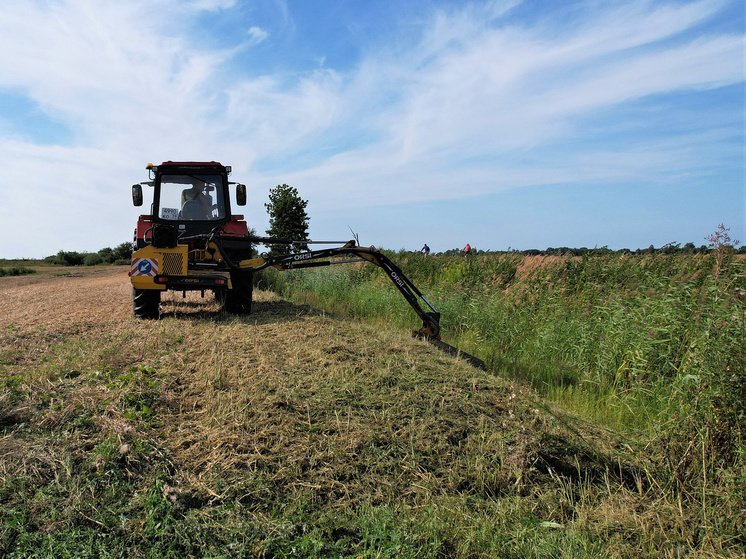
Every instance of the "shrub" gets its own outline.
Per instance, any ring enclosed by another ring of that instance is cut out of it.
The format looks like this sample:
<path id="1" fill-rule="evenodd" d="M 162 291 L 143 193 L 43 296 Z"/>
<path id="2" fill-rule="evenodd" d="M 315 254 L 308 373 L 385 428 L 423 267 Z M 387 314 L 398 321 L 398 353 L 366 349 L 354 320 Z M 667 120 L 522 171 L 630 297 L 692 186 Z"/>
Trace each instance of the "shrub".
<path id="1" fill-rule="evenodd" d="M 36 273 L 36 270 L 22 266 L 17 265 L 11 267 L 7 269 L 3 268 L 0 268 L 0 277 L 7 276 L 16 276 L 32 274 Z"/>
<path id="2" fill-rule="evenodd" d="M 66 251 L 60 250 L 55 256 L 51 256 L 44 259 L 47 262 L 59 265 L 68 266 L 80 266 L 84 264 L 85 255 L 75 251 Z"/>
<path id="3" fill-rule="evenodd" d="M 109 247 L 107 247 L 98 251 L 97 253 L 103 262 L 111 264 L 116 260 L 113 249 Z"/>
<path id="4" fill-rule="evenodd" d="M 72 251 L 65 251 L 61 250 L 55 255 L 44 258 L 44 262 L 55 265 L 68 266 L 79 266 L 83 265 L 90 266 L 102 264 L 129 264 L 132 252 L 132 243 L 126 242 L 120 244 L 113 248 L 107 247 L 100 250 L 96 253 L 91 253 Z"/>
<path id="5" fill-rule="evenodd" d="M 111 251 L 113 262 L 118 263 L 129 263 L 132 253 L 132 243 L 126 242 L 118 245 Z"/>
<path id="6" fill-rule="evenodd" d="M 104 262 L 103 258 L 97 253 L 86 254 L 84 260 L 84 264 L 87 266 L 93 266 L 101 264 Z"/>

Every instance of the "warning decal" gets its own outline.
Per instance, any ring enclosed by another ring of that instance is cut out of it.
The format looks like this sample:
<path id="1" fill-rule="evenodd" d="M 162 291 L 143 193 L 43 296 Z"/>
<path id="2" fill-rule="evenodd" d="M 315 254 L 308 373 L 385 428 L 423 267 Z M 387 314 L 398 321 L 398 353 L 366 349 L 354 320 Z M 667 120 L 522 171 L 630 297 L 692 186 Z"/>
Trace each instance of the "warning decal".
<path id="1" fill-rule="evenodd" d="M 133 258 L 132 261 L 131 272 L 131 276 L 155 276 L 158 272 L 158 259 L 154 258 Z"/>

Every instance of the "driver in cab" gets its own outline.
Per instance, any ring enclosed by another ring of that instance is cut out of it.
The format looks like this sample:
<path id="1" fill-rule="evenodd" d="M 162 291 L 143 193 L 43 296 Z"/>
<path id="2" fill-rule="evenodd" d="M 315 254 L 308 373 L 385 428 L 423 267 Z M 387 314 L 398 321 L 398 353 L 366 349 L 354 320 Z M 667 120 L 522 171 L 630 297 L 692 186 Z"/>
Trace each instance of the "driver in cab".
<path id="1" fill-rule="evenodd" d="M 183 190 L 181 196 L 182 209 L 189 201 L 199 201 L 204 211 L 206 216 L 212 216 L 213 210 L 217 209 L 217 205 L 212 205 L 212 202 L 209 196 L 205 194 L 203 185 L 197 183 L 193 183 L 191 188 Z"/>

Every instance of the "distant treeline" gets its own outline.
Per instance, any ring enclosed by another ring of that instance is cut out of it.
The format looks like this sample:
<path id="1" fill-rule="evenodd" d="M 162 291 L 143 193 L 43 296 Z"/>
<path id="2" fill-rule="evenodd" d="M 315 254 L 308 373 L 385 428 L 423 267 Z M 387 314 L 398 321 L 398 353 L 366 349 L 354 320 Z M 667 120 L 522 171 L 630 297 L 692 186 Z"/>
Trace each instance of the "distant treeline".
<path id="1" fill-rule="evenodd" d="M 126 242 L 112 248 L 104 248 L 95 253 L 60 250 L 56 255 L 49 256 L 43 259 L 44 263 L 67 266 L 91 266 L 105 264 L 111 264 L 122 265 L 130 263 L 132 251 L 132 243 Z"/>
<path id="2" fill-rule="evenodd" d="M 508 248 L 507 250 L 478 250 L 472 246 L 472 254 L 512 254 L 524 256 L 586 256 L 616 254 L 620 255 L 627 254 L 645 255 L 650 254 L 707 254 L 714 250 L 706 245 L 696 246 L 691 241 L 683 245 L 672 242 L 657 248 L 652 245 L 643 249 L 631 250 L 626 248 L 615 250 L 610 249 L 606 246 L 590 248 L 584 247 L 577 248 L 567 247 L 549 247 L 545 249 L 528 249 L 520 250 Z M 132 243 L 126 242 L 112 248 L 104 248 L 94 253 L 60 250 L 57 254 L 44 258 L 43 262 L 50 264 L 66 266 L 91 266 L 105 264 L 111 264 L 122 265 L 130 263 L 132 251 Z M 455 248 L 439 253 L 430 253 L 434 255 L 453 256 L 463 254 L 463 250 Z M 746 244 L 738 248 L 733 248 L 733 254 L 746 254 Z M 400 254 L 417 252 L 413 251 L 402 250 Z"/>
<path id="3" fill-rule="evenodd" d="M 503 254 L 510 253 L 525 256 L 563 256 L 570 255 L 574 256 L 620 254 L 636 254 L 640 255 L 651 254 L 707 254 L 714 250 L 706 245 L 696 246 L 690 242 L 683 245 L 679 243 L 669 243 L 657 248 L 651 244 L 648 248 L 632 250 L 626 248 L 615 250 L 610 249 L 606 246 L 590 248 L 584 247 L 579 248 L 563 247 L 550 247 L 544 250 L 534 249 L 517 250 L 511 249 L 504 251 L 478 250 L 472 247 L 472 254 Z M 439 254 L 447 256 L 457 255 L 463 253 L 463 249 L 451 249 Z M 742 246 L 733 252 L 736 254 L 746 254 L 746 246 Z"/>

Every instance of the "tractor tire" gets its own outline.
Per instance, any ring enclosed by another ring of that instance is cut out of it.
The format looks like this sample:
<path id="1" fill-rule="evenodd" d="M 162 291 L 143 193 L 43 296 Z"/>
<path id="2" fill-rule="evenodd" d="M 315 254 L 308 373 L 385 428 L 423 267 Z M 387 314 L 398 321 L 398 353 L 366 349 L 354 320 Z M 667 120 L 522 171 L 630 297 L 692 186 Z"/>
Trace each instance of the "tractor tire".
<path id="1" fill-rule="evenodd" d="M 144 290 L 133 288 L 133 309 L 135 318 L 157 320 L 160 313 L 160 305 L 161 291 L 157 290 Z"/>
<path id="2" fill-rule="evenodd" d="M 223 304 L 223 309 L 228 313 L 241 315 L 250 313 L 251 309 L 253 290 L 253 280 L 251 272 L 231 272 L 231 279 L 232 289 L 225 292 L 225 298 Z"/>

